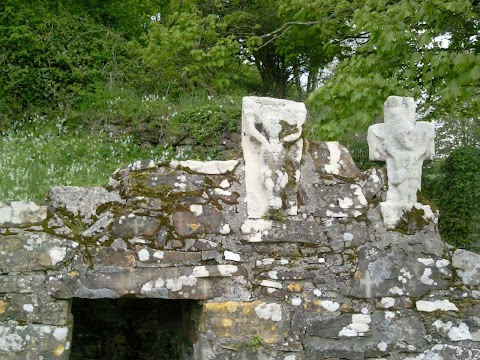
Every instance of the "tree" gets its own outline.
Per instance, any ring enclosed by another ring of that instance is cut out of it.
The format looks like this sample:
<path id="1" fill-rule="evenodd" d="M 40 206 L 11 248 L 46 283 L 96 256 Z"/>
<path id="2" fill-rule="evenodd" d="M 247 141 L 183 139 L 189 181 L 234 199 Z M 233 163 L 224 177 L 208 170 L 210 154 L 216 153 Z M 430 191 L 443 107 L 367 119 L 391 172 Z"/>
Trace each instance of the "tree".
<path id="1" fill-rule="evenodd" d="M 120 84 L 128 84 L 137 82 L 143 69 L 137 66 L 137 60 L 127 47 L 127 40 L 140 36 L 145 30 L 145 24 L 151 13 L 161 5 L 162 0 L 125 0 L 120 7 L 117 0 L 87 0 L 83 1 L 59 0 L 28 1 L 24 0 L 3 0 L 0 4 L 0 127 L 12 120 L 26 116 L 31 112 L 43 113 L 54 110 L 62 112 L 71 107 L 75 108 L 84 96 L 93 93 L 96 88 L 103 86 L 113 87 Z"/>
<path id="2" fill-rule="evenodd" d="M 170 15 L 151 25 L 144 57 L 146 63 L 158 69 L 163 78 L 172 79 L 174 74 L 194 82 L 194 87 L 201 83 L 209 87 L 207 79 L 222 80 L 239 74 L 233 68 L 248 65 L 255 66 L 262 81 L 261 94 L 283 98 L 288 96 L 292 86 L 296 85 L 297 97 L 304 96 L 316 87 L 318 73 L 336 57 L 341 57 L 344 37 L 348 35 L 348 20 L 353 14 L 357 2 L 324 0 L 308 2 L 300 0 L 233 0 L 229 1 L 207 0 L 193 0 L 180 2 L 183 5 L 174 11 L 174 4 L 178 6 L 177 1 L 170 4 Z M 310 77 L 307 86 L 303 86 L 304 76 Z M 174 63 L 168 59 L 175 59 Z"/>
<path id="3" fill-rule="evenodd" d="M 326 137 L 336 138 L 347 129 L 365 129 L 373 120 L 375 116 L 381 115 L 383 102 L 389 95 L 412 96 L 421 101 L 419 109 L 432 118 L 445 114 L 462 113 L 474 114 L 480 95 L 480 41 L 478 37 L 480 25 L 480 2 L 476 0 L 442 0 L 422 1 L 402 0 L 398 1 L 368 0 L 362 6 L 355 10 L 351 26 L 351 39 L 364 39 L 351 45 L 351 55 L 343 60 L 335 70 L 334 76 L 309 98 L 309 104 L 320 111 L 319 121 Z"/>
<path id="4" fill-rule="evenodd" d="M 220 89 L 228 85 L 231 79 L 236 77 L 240 60 L 236 55 L 238 51 L 238 44 L 235 36 L 226 34 L 225 30 L 227 26 L 224 20 L 212 13 L 206 13 L 193 1 L 180 3 L 184 5 L 176 11 L 171 11 L 175 4 L 170 5 L 170 11 L 162 15 L 158 21 L 152 21 L 149 25 L 149 30 L 144 40 L 146 46 L 137 48 L 142 56 L 145 64 L 153 70 L 155 75 L 166 87 L 183 91 L 191 91 L 198 87 L 211 90 Z"/>

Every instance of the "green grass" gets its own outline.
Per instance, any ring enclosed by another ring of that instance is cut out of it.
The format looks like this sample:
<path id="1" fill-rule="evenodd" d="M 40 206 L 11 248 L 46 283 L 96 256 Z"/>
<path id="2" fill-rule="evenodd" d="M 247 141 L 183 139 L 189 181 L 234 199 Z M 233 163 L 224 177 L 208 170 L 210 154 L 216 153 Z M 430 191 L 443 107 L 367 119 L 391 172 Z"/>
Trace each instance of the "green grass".
<path id="1" fill-rule="evenodd" d="M 120 167 L 135 160 L 150 159 L 161 161 L 174 158 L 181 160 L 186 159 L 209 160 L 221 156 L 216 146 L 224 132 L 239 131 L 241 112 L 241 95 L 212 97 L 204 92 L 199 92 L 179 97 L 173 101 L 161 96 L 153 95 L 140 97 L 131 91 L 115 89 L 110 91 L 98 92 L 95 97 L 86 100 L 84 108 L 65 113 L 62 118 L 55 115 L 37 116 L 18 122 L 0 132 L 0 201 L 34 201 L 41 204 L 52 186 L 65 185 L 86 186 L 105 185 L 113 172 Z M 139 126 L 146 126 L 148 130 L 161 138 L 159 146 L 145 148 L 139 146 L 138 133 Z M 193 139 L 201 147 L 193 147 L 191 151 L 181 143 L 184 138 Z M 177 154 L 171 144 L 181 145 Z"/>
<path id="2" fill-rule="evenodd" d="M 173 150 L 167 146 L 147 149 L 140 148 L 131 135 L 121 135 L 115 138 L 103 131 L 77 130 L 68 130 L 64 125 L 65 119 L 49 120 L 44 117 L 38 116 L 20 124 L 15 124 L 13 128 L 0 135 L 0 171 L 2 175 L 0 181 L 0 201 L 11 201 L 16 200 L 42 202 L 50 188 L 59 185 L 89 186 L 106 184 L 109 177 L 115 169 L 134 160 L 143 159 L 150 159 L 163 160 L 174 157 L 181 158 L 183 154 L 175 154 Z"/>

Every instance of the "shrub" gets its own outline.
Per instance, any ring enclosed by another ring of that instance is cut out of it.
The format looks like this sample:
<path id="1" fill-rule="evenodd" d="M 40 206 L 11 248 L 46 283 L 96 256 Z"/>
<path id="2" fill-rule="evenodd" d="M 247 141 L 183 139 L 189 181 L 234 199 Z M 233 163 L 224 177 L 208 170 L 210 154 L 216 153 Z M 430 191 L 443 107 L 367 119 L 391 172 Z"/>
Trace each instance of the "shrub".
<path id="1" fill-rule="evenodd" d="M 446 241 L 455 246 L 472 250 L 480 248 L 480 149 L 475 147 L 462 147 L 452 151 L 441 167 L 441 175 L 436 186 L 433 190 L 440 209 L 439 228 L 442 236 Z"/>

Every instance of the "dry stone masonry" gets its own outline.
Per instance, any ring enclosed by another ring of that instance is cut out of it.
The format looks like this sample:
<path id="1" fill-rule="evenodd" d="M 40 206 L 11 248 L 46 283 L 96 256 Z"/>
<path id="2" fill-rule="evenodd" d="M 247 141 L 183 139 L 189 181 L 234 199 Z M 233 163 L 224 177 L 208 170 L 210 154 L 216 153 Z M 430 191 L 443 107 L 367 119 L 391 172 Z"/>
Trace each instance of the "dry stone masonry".
<path id="1" fill-rule="evenodd" d="M 358 171 L 347 150 L 337 142 L 308 142 L 299 138 L 305 113 L 303 104 L 263 98 L 245 98 L 243 140 L 245 160 L 201 162 L 195 161 L 170 162 L 138 161 L 116 171 L 106 188 L 57 187 L 51 190 L 46 206 L 18 202 L 0 203 L 0 358 L 9 360 L 42 359 L 221 359 L 305 360 L 309 359 L 480 360 L 480 255 L 446 245 L 438 235 L 434 219 L 415 220 L 417 201 L 421 159 L 432 155 L 430 129 L 412 121 L 412 99 L 388 98 L 386 122 L 370 131 L 374 159 L 386 160 L 389 179 L 381 168 Z M 398 202 L 392 216 L 387 207 Z"/>

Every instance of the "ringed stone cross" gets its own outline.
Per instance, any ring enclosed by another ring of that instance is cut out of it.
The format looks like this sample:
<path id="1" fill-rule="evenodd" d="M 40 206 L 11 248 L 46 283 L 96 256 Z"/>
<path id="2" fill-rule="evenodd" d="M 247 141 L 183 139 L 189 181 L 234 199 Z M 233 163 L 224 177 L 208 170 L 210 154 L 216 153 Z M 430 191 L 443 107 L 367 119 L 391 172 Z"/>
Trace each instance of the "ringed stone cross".
<path id="1" fill-rule="evenodd" d="M 422 164 L 424 160 L 434 158 L 434 129 L 431 123 L 415 121 L 415 103 L 413 98 L 406 97 L 390 96 L 384 104 L 384 123 L 370 126 L 368 132 L 369 156 L 371 160 L 386 161 L 388 180 L 388 187 L 386 199 L 380 206 L 385 225 L 390 228 L 394 228 L 404 212 L 410 211 L 414 207 L 424 210 L 426 216 L 433 216 L 430 207 L 417 203 L 417 191 L 421 189 Z"/>

